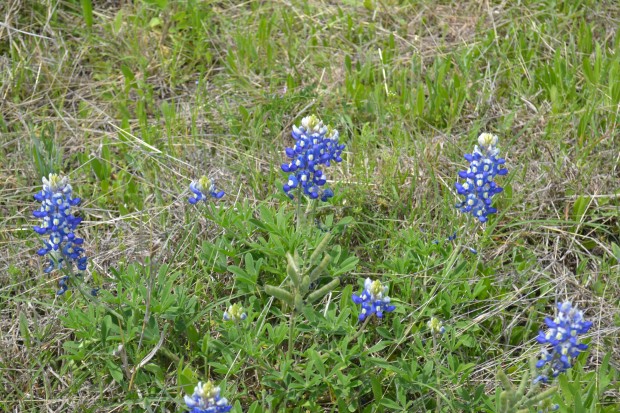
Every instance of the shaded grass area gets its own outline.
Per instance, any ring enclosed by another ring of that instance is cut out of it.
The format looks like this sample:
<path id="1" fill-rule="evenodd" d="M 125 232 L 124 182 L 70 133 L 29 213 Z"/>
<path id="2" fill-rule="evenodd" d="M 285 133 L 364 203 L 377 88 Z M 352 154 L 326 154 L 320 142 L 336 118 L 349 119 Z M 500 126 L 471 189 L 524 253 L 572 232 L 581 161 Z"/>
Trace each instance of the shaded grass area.
<path id="1" fill-rule="evenodd" d="M 606 363 L 618 369 L 620 276 L 619 167 L 620 41 L 617 34 L 620 10 L 614 1 L 444 2 L 252 2 L 148 1 L 95 3 L 91 25 L 79 1 L 9 1 L 0 6 L 0 183 L 0 269 L 1 409 L 8 411 L 178 411 L 182 394 L 207 377 L 226 382 L 225 392 L 238 403 L 237 411 L 303 408 L 310 411 L 423 411 L 435 409 L 435 394 L 445 395 L 444 411 L 493 411 L 496 370 L 501 367 L 513 373 L 537 348 L 534 337 L 557 300 L 573 299 L 596 324 L 588 337 L 590 350 L 570 375 L 583 388 L 611 377 L 611 384 L 591 397 L 589 411 L 617 411 L 619 392 L 617 373 L 606 373 Z M 360 259 L 356 268 L 341 275 L 341 288 L 299 320 L 294 375 L 280 362 L 288 331 L 286 310 L 263 295 L 262 285 L 284 280 L 286 252 L 301 244 L 292 227 L 294 207 L 278 189 L 285 178 L 279 168 L 292 125 L 313 112 L 338 129 L 347 147 L 345 161 L 328 169 L 337 196 L 319 209 L 319 219 L 337 235 L 332 274 L 349 256 Z M 102 288 L 101 298 L 119 317 L 75 294 L 54 298 L 58 276 L 42 275 L 43 263 L 34 253 L 40 242 L 31 230 L 32 195 L 50 171 L 65 171 L 83 202 L 81 231 L 91 260 L 86 281 Z M 455 178 L 480 131 L 497 133 L 510 172 L 495 203 L 500 213 L 482 228 L 456 213 Z M 367 276 L 387 280 L 398 309 L 354 344 L 347 341 L 356 331 L 356 310 L 349 297 Z M 203 213 L 186 205 L 188 183 L 207 172 L 228 194 L 216 207 Z M 247 326 L 230 327 L 219 322 L 230 301 L 242 301 L 250 313 Z M 441 317 L 448 329 L 442 349 L 431 347 L 425 328 L 429 316 Z M 569 392 L 563 390 L 564 411 L 573 411 Z M 456 243 L 432 244 L 457 232 Z M 333 225 L 345 216 L 354 218 L 348 225 Z M 245 283 L 233 266 L 248 272 Z"/>

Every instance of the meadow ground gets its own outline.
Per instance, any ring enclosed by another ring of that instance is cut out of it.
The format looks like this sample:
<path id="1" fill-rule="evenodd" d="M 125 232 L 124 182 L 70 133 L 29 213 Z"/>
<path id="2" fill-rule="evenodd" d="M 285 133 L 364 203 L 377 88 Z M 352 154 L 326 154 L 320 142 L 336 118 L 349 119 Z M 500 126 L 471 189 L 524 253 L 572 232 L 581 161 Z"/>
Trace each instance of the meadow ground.
<path id="1" fill-rule="evenodd" d="M 620 129 L 620 5 L 614 0 L 433 1 L 353 0 L 334 1 L 4 0 L 0 6 L 0 406 L 2 412 L 57 412 L 184 411 L 183 397 L 202 379 L 218 384 L 236 412 L 286 411 L 313 412 L 496 412 L 500 403 L 498 369 L 516 383 L 542 346 L 535 340 L 546 316 L 554 317 L 556 303 L 571 300 L 594 325 L 581 339 L 590 346 L 557 381 L 559 390 L 552 398 L 562 412 L 620 412 Z M 85 219 L 78 229 L 89 259 L 83 279 L 62 296 L 55 295 L 62 272 L 43 273 L 47 261 L 36 254 L 43 240 L 33 230 L 34 195 L 49 172 L 66 173 L 82 203 L 76 210 Z M 344 160 L 325 169 L 335 196 L 319 206 L 303 231 L 295 228 L 296 203 L 282 193 L 284 149 L 292 144 L 291 128 L 312 112 L 340 131 Z M 453 207 L 460 201 L 454 185 L 481 131 L 496 134 L 510 174 L 496 179 L 505 190 L 493 199 L 498 212 L 483 226 Z M 265 293 L 265 285 L 288 285 L 286 252 L 312 252 L 325 234 L 331 234 L 328 271 L 310 286 L 310 294 L 337 276 L 339 286 L 297 312 Z M 383 280 L 397 309 L 360 327 L 351 294 L 360 292 L 366 277 Z M 187 203 L 189 183 L 204 174 L 214 178 L 227 195 L 196 206 Z M 241 303 L 249 317 L 238 324 L 221 320 L 230 303 Z M 426 324 L 432 316 L 443 322 L 446 332 L 434 337 Z M 97 298 L 87 294 L 93 286 L 100 289 Z"/>

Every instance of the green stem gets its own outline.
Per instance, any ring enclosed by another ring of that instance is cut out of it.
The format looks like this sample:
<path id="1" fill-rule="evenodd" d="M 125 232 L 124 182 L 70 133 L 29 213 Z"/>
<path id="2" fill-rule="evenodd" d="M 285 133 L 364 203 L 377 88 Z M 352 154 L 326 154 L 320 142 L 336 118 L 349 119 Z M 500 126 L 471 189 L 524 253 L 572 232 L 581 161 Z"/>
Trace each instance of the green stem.
<path id="1" fill-rule="evenodd" d="M 437 339 L 436 334 L 432 334 L 433 344 L 433 350 L 435 362 L 435 369 L 437 389 L 436 392 L 436 411 L 439 413 L 441 410 L 441 399 L 439 390 L 441 385 L 440 376 L 440 371 L 438 359 L 437 354 L 438 350 L 437 345 Z"/>
<path id="2" fill-rule="evenodd" d="M 297 189 L 297 196 L 296 217 L 296 231 L 298 234 L 302 226 L 302 221 L 301 206 L 302 194 L 301 185 L 300 183 Z"/>
<path id="3" fill-rule="evenodd" d="M 287 360 L 291 361 L 292 357 L 293 343 L 295 320 L 295 310 L 293 309 L 290 314 L 289 327 L 288 349 L 287 350 Z"/>
<path id="4" fill-rule="evenodd" d="M 356 333 L 349 341 L 349 343 L 355 341 L 364 331 L 366 326 L 369 322 L 371 317 L 369 316 L 368 316 L 360 327 Z"/>

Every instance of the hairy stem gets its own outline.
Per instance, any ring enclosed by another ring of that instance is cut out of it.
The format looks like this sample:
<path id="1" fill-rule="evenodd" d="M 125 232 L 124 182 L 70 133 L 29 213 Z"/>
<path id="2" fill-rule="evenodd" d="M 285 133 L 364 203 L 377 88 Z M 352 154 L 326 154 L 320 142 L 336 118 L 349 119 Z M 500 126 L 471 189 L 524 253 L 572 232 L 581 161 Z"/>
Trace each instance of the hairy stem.
<path id="1" fill-rule="evenodd" d="M 367 317 L 354 336 L 351 338 L 349 342 L 352 342 L 356 340 L 364 331 L 366 326 L 369 323 L 371 316 Z"/>
<path id="2" fill-rule="evenodd" d="M 295 320 L 295 310 L 293 309 L 290 314 L 289 327 L 288 347 L 287 352 L 287 360 L 291 360 L 292 358 L 293 343 Z"/>

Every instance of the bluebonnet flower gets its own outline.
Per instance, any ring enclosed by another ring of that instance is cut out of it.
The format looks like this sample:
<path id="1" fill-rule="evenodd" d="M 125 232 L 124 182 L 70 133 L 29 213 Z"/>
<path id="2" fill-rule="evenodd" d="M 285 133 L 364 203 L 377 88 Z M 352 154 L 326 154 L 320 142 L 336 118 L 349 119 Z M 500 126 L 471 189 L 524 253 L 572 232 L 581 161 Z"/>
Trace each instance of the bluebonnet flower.
<path id="1" fill-rule="evenodd" d="M 193 194 L 188 200 L 190 204 L 195 204 L 200 201 L 208 199 L 207 195 L 209 195 L 213 198 L 218 199 L 222 198 L 225 194 L 225 192 L 220 190 L 220 191 L 217 190 L 213 179 L 211 179 L 203 175 L 199 180 L 191 182 L 189 187 Z"/>
<path id="2" fill-rule="evenodd" d="M 557 404 L 551 403 L 553 402 L 549 399 L 544 399 L 537 404 L 536 408 L 537 413 L 546 413 L 555 411 L 559 410 L 559 405 Z"/>
<path id="3" fill-rule="evenodd" d="M 450 242 L 455 240 L 457 237 L 457 233 L 456 230 L 453 234 L 448 236 L 445 240 L 446 241 Z M 435 239 L 435 240 L 432 241 L 432 244 L 437 245 L 441 244 L 440 243 L 440 241 Z M 442 244 L 445 241 L 441 241 Z"/>
<path id="4" fill-rule="evenodd" d="M 65 293 L 68 289 L 68 287 L 67 283 L 69 279 L 69 276 L 63 276 L 59 281 L 59 290 L 57 291 L 57 295 L 61 295 Z"/>
<path id="5" fill-rule="evenodd" d="M 433 317 L 426 323 L 429 328 L 432 334 L 437 335 L 443 335 L 445 332 L 445 328 L 440 320 L 434 317 Z"/>
<path id="6" fill-rule="evenodd" d="M 247 314 L 244 311 L 243 307 L 240 304 L 236 303 L 229 307 L 227 311 L 224 312 L 223 319 L 226 321 L 232 321 L 236 322 L 244 320 L 247 318 Z"/>
<path id="7" fill-rule="evenodd" d="M 355 304 L 361 304 L 361 311 L 359 317 L 359 321 L 363 321 L 372 314 L 376 314 L 378 318 L 383 318 L 384 312 L 391 312 L 395 309 L 395 305 L 390 305 L 390 297 L 387 297 L 388 287 L 383 285 L 379 280 L 373 281 L 368 277 L 365 281 L 363 292 L 359 295 L 353 294 L 352 299 Z"/>
<path id="8" fill-rule="evenodd" d="M 227 399 L 220 396 L 220 388 L 216 386 L 210 381 L 203 385 L 200 381 L 194 390 L 194 393 L 190 396 L 185 395 L 184 399 L 190 413 L 222 413 L 230 411 L 233 408 L 228 403 Z"/>
<path id="9" fill-rule="evenodd" d="M 573 361 L 580 353 L 588 348 L 587 344 L 580 343 L 578 336 L 586 333 L 592 327 L 592 322 L 583 320 L 583 312 L 572 306 L 571 302 L 558 303 L 559 314 L 553 320 L 547 316 L 544 321 L 548 328 L 547 332 L 540 331 L 536 339 L 540 344 L 552 346 L 550 352 L 548 347 L 544 347 L 541 353 L 541 359 L 537 362 L 536 367 L 541 368 L 548 364 L 554 378 L 571 367 Z M 546 375 L 542 374 L 535 379 L 535 382 L 547 382 L 548 378 Z"/>
<path id="10" fill-rule="evenodd" d="M 458 182 L 455 184 L 458 194 L 465 196 L 465 200 L 456 206 L 464 213 L 470 213 L 482 223 L 487 222 L 487 216 L 497 212 L 496 208 L 491 207 L 492 198 L 495 194 L 500 193 L 503 189 L 494 182 L 494 178 L 498 175 L 506 175 L 508 172 L 504 165 L 506 161 L 502 158 L 498 158 L 499 150 L 496 146 L 498 140 L 497 136 L 487 133 L 482 133 L 478 139 L 479 146 L 475 146 L 473 153 L 464 155 L 464 157 L 470 164 L 467 170 L 459 171 L 459 177 L 467 181 L 462 184 Z"/>
<path id="11" fill-rule="evenodd" d="M 294 146 L 285 150 L 287 157 L 292 160 L 288 163 L 281 164 L 281 168 L 284 172 L 291 173 L 283 187 L 284 192 L 292 199 L 294 198 L 293 190 L 299 188 L 304 194 L 312 199 L 320 198 L 324 202 L 335 195 L 330 188 L 321 189 L 326 183 L 326 178 L 321 166 L 330 166 L 331 161 L 338 162 L 342 161 L 341 155 L 346 146 L 338 142 L 338 131 L 327 126 L 316 116 L 312 115 L 302 119 L 301 126 L 293 126 L 292 136 L 295 140 Z"/>
<path id="12" fill-rule="evenodd" d="M 42 177 L 43 187 L 41 191 L 34 195 L 35 200 L 41 203 L 39 210 L 33 212 L 34 217 L 42 219 L 41 225 L 34 226 L 33 230 L 39 234 L 47 237 L 42 248 L 37 251 L 39 256 L 49 255 L 49 264 L 44 270 L 47 274 L 55 269 L 62 269 L 66 266 L 70 271 L 74 263 L 79 271 L 86 270 L 87 257 L 83 256 L 84 250 L 81 246 L 85 240 L 76 236 L 74 232 L 83 219 L 72 214 L 72 207 L 79 205 L 81 199 L 72 197 L 72 189 L 67 177 L 51 173 L 48 178 Z M 59 283 L 60 289 L 58 293 L 62 295 L 67 289 L 66 282 L 68 278 L 64 277 Z"/>

